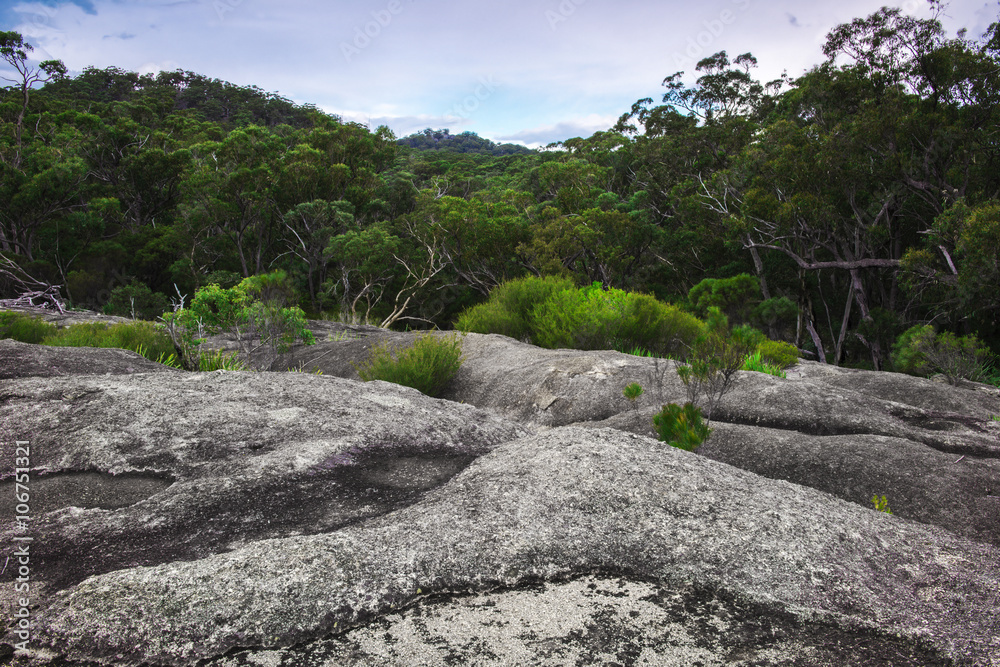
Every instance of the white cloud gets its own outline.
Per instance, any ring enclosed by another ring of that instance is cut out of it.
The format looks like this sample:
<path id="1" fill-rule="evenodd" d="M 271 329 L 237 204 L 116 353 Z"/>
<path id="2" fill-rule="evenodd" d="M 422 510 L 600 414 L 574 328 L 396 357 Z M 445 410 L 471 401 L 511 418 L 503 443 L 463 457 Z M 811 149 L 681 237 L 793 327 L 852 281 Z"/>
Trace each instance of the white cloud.
<path id="1" fill-rule="evenodd" d="M 759 58 L 758 78 L 770 81 L 786 69 L 792 77 L 823 60 L 821 49 L 826 33 L 839 23 L 876 11 L 886 0 L 842 0 L 837 3 L 800 3 L 793 0 L 703 0 L 699 2 L 623 0 L 613 4 L 587 0 L 512 0 L 502 3 L 477 3 L 464 0 L 216 0 L 55 0 L 13 4 L 14 28 L 29 37 L 41 58 L 62 58 L 71 70 L 113 66 L 139 71 L 182 68 L 243 85 L 254 85 L 359 121 L 386 124 L 402 135 L 428 127 L 473 131 L 490 138 L 542 144 L 607 128 L 640 97 L 660 98 L 662 78 L 682 68 L 693 83 L 695 61 L 723 49 L 732 56 L 749 51 Z M 951 7 L 950 31 L 964 24 L 981 32 L 996 15 L 996 8 Z M 910 10 L 926 14 L 923 0 L 902 0 Z M 485 90 L 483 79 L 497 82 Z"/>

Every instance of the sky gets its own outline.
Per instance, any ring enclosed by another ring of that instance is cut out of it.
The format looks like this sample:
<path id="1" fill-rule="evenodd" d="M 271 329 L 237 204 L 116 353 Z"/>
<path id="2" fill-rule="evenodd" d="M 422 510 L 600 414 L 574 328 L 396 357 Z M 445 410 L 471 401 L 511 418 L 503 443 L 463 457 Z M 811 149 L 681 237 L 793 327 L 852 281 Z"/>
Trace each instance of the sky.
<path id="1" fill-rule="evenodd" d="M 822 48 L 827 33 L 838 24 L 871 14 L 885 3 L 922 18 L 930 15 L 926 0 L 838 0 L 834 2 L 791 0 L 391 0 L 43 0 L 31 2 L 0 0 L 0 30 L 17 30 L 35 47 L 34 58 L 63 60 L 73 75 L 88 67 L 115 67 L 142 73 L 183 69 L 242 85 L 252 85 L 373 128 L 387 124 L 399 138 L 426 128 L 475 133 L 498 142 L 513 142 L 535 147 L 607 129 L 641 97 L 661 98 L 663 78 L 683 69 L 686 81 L 694 82 L 696 61 L 723 49 L 732 57 L 750 51 L 758 60 L 757 78 L 768 82 L 786 71 L 793 78 L 823 61 Z M 941 20 L 950 35 L 966 27 L 970 36 L 980 36 L 1000 14 L 998 0 L 952 0 Z"/>

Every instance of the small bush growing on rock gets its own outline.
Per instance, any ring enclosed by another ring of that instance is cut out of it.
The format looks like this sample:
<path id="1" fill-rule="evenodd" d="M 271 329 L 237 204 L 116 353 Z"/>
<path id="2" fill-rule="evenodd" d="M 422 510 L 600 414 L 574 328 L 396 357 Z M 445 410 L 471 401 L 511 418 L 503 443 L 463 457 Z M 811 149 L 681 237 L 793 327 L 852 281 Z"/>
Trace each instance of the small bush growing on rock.
<path id="1" fill-rule="evenodd" d="M 387 341 L 376 346 L 366 362 L 355 367 L 363 381 L 382 380 L 414 388 L 431 397 L 439 397 L 462 365 L 461 341 L 457 335 L 443 338 L 429 334 L 419 335 L 412 346 L 401 349 L 391 347 Z"/>
<path id="2" fill-rule="evenodd" d="M 638 383 L 632 382 L 623 389 L 623 396 L 629 401 L 632 408 L 637 410 L 637 401 L 644 392 L 643 387 Z"/>
<path id="3" fill-rule="evenodd" d="M 870 499 L 876 511 L 882 512 L 891 515 L 892 513 L 885 495 L 880 496 L 875 495 Z"/>
<path id="4" fill-rule="evenodd" d="M 658 355 L 674 355 L 683 353 L 704 330 L 703 324 L 694 316 L 648 295 L 604 288 L 599 282 L 579 290 L 567 279 L 549 277 L 545 278 L 528 278 L 504 283 L 492 292 L 489 301 L 467 310 L 457 319 L 456 328 L 465 332 L 498 333 L 548 348 L 595 349 L 632 349 L 638 347 Z"/>
<path id="5" fill-rule="evenodd" d="M 910 328 L 899 336 L 893 349 L 892 359 L 894 369 L 900 372 L 926 377 L 935 373 L 942 373 L 951 384 L 956 384 L 962 379 L 974 381 L 980 381 L 986 378 L 990 352 L 974 335 L 959 337 L 950 332 L 935 333 L 934 328 L 928 324 Z"/>
<path id="6" fill-rule="evenodd" d="M 741 370 L 763 373 L 782 378 L 786 378 L 786 374 L 781 367 L 768 363 L 763 357 L 759 350 L 747 356 L 744 361 Z"/>
<path id="7" fill-rule="evenodd" d="M 188 308 L 181 307 L 163 317 L 171 337 L 182 354 L 185 366 L 192 370 L 201 370 L 200 347 L 207 335 L 228 332 L 234 335 L 247 362 L 254 358 L 259 368 L 269 368 L 278 355 L 288 350 L 293 343 L 301 341 L 308 345 L 316 342 L 308 327 L 304 312 L 298 307 L 285 305 L 295 300 L 285 272 L 277 271 L 273 273 L 246 278 L 233 288 L 224 288 L 214 284 L 199 289 Z"/>
<path id="8" fill-rule="evenodd" d="M 759 345 L 764 336 L 758 331 L 744 325 L 730 329 L 726 316 L 717 308 L 711 307 L 709 313 L 706 332 L 697 339 L 689 357 L 689 364 L 678 367 L 677 371 L 687 390 L 689 402 L 696 405 L 704 398 L 706 422 L 710 422 L 714 408 L 723 395 L 731 389 L 737 371 L 741 370 L 746 359 Z"/>
<path id="9" fill-rule="evenodd" d="M 711 429 L 703 422 L 701 410 L 688 401 L 683 407 L 676 404 L 670 404 L 664 405 L 660 413 L 654 416 L 653 424 L 660 441 L 665 442 L 675 447 L 688 451 L 693 451 L 703 443 L 711 433 Z"/>
<path id="10" fill-rule="evenodd" d="M 41 343 L 48 346 L 75 347 L 121 348 L 134 351 L 154 361 L 176 353 L 171 339 L 163 329 L 151 322 L 137 321 L 110 325 L 97 322 L 76 324 L 65 328 L 56 330 L 45 338 Z"/>
<path id="11" fill-rule="evenodd" d="M 466 310 L 459 317 L 456 323 L 456 328 L 461 331 L 487 334 L 496 333 L 520 340 L 529 340 L 533 339 L 530 321 L 533 310 L 555 293 L 574 289 L 573 281 L 565 278 L 551 277 L 528 277 L 503 283 L 491 291 L 489 301 Z"/>
<path id="12" fill-rule="evenodd" d="M 797 346 L 783 341 L 765 340 L 760 343 L 758 349 L 762 360 L 766 363 L 780 368 L 781 369 L 786 369 L 798 363 L 799 356 Z"/>
<path id="13" fill-rule="evenodd" d="M 12 339 L 20 342 L 38 344 L 47 336 L 52 335 L 57 330 L 56 326 L 43 320 L 39 317 L 16 312 L 7 311 L 0 313 L 0 339 Z"/>

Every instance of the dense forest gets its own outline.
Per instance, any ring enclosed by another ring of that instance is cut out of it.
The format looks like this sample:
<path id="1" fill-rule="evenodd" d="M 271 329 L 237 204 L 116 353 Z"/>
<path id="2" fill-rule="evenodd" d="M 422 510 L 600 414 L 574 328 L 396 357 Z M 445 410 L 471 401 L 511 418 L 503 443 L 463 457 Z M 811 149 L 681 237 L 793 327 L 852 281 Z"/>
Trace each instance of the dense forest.
<path id="1" fill-rule="evenodd" d="M 293 278 L 306 313 L 397 326 L 450 328 L 461 310 L 483 301 L 500 282 L 529 275 L 567 276 L 578 283 L 644 292 L 691 309 L 705 289 L 730 290 L 730 302 L 766 321 L 770 335 L 795 343 L 806 355 L 832 363 L 882 368 L 896 336 L 916 322 L 961 334 L 975 333 L 1000 354 L 1000 29 L 996 23 L 984 37 L 947 36 L 938 22 L 884 9 L 831 31 L 824 47 L 827 59 L 797 79 L 758 82 L 753 55 L 716 54 L 697 63 L 697 84 L 688 88 L 678 72 L 665 78 L 662 100 L 639 99 L 612 129 L 534 151 L 432 129 L 398 140 L 386 126 L 372 130 L 262 91 L 183 71 L 144 75 L 117 69 L 88 69 L 71 78 L 59 61 L 35 63 L 18 33 L 0 33 L 0 53 L 20 77 L 0 92 L 0 252 L 37 279 L 58 285 L 74 307 L 101 308 L 115 288 L 137 283 L 175 299 L 211 282 L 229 287 L 244 277 L 281 269 Z"/>

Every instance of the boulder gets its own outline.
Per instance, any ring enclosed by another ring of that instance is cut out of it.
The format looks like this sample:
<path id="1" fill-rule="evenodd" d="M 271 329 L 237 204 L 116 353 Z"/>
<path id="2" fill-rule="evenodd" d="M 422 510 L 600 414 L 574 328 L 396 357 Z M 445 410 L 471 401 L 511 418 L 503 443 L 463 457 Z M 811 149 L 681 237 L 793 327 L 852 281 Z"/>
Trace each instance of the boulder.
<path id="1" fill-rule="evenodd" d="M 706 456 L 767 476 L 813 487 L 870 508 L 872 495 L 886 496 L 893 511 L 905 517 L 944 527 L 972 538 L 1000 545 L 1000 423 L 989 418 L 1000 413 L 1000 389 L 972 383 L 957 387 L 901 374 L 851 370 L 806 361 L 781 378 L 754 372 L 738 372 L 736 383 L 712 415 L 717 430 L 700 451 Z M 653 437 L 652 417 L 665 402 L 685 403 L 687 393 L 676 373 L 677 363 L 605 351 L 545 350 L 498 335 L 467 334 L 462 340 L 465 362 L 446 395 L 538 428 L 576 424 L 614 427 Z M 384 340 L 401 347 L 412 341 L 412 335 L 367 328 L 339 331 L 333 323 L 317 346 L 299 348 L 290 356 L 292 363 L 347 377 L 358 377 L 353 365 L 365 359 L 373 346 Z M 634 407 L 622 396 L 623 387 L 637 381 L 647 390 Z"/>
<path id="2" fill-rule="evenodd" d="M 108 572 L 63 589 L 37 616 L 38 642 L 54 655 L 115 665 L 162 664 L 371 664 L 536 663 L 617 662 L 642 657 L 655 664 L 793 664 L 1000 664 L 1000 621 L 995 614 L 1000 588 L 1000 550 L 942 530 L 859 507 L 812 489 L 766 478 L 620 430 L 565 427 L 504 442 L 410 506 L 331 532 L 258 540 L 213 556 Z"/>
<path id="3" fill-rule="evenodd" d="M 712 421 L 712 435 L 697 450 L 698 454 L 773 479 L 780 479 L 820 490 L 871 509 L 873 496 L 885 496 L 893 513 L 897 516 L 938 526 L 967 537 L 1000 546 L 1000 459 L 950 454 L 911 439 L 871 434 L 812 435 L 797 431 Z M 611 427 L 642 435 L 656 437 L 651 421 L 657 410 L 648 408 L 624 413 L 612 418 L 584 426 L 595 428 Z M 995 423 L 994 432 L 1000 439 L 1000 424 Z"/>
<path id="4" fill-rule="evenodd" d="M 718 404 L 713 420 L 762 426 L 816 435 L 872 434 L 912 439 L 944 452 L 1000 458 L 1000 443 L 989 416 L 1000 414 L 1000 389 L 983 385 L 952 387 L 901 374 L 853 371 L 831 375 L 816 369 L 817 363 L 806 372 L 783 378 L 752 372 L 739 372 L 733 390 Z M 464 364 L 444 397 L 489 409 L 511 419 L 539 426 L 558 426 L 605 420 L 635 407 L 658 407 L 667 402 L 684 403 L 688 396 L 676 372 L 677 363 L 607 351 L 546 350 L 499 335 L 468 334 L 462 337 Z M 393 346 L 411 345 L 414 335 L 357 327 L 337 333 L 329 330 L 316 346 L 301 346 L 279 359 L 276 366 L 322 371 L 326 374 L 358 379 L 355 365 L 364 361 L 376 344 L 387 340 Z M 647 390 L 634 407 L 622 396 L 622 389 L 631 382 L 638 382 Z M 842 378 L 858 378 L 858 390 Z"/>
<path id="5" fill-rule="evenodd" d="M 17 442 L 29 443 L 31 512 L 24 522 L 4 521 L 3 544 L 11 545 L 23 526 L 37 536 L 31 555 L 32 590 L 51 593 L 102 572 L 209 556 L 257 540 L 326 532 L 405 506 L 458 472 L 479 455 L 528 431 L 467 405 L 437 402 L 414 390 L 380 382 L 364 384 L 338 378 L 289 373 L 168 373 L 31 378 L 0 382 L 0 460 L 14 462 Z M 13 516 L 14 467 L 8 464 L 0 474 L 1 509 Z M 11 589 L 3 588 L 4 612 L 11 611 Z"/>
<path id="6" fill-rule="evenodd" d="M 118 375 L 140 373 L 170 373 L 176 370 L 152 361 L 130 350 L 86 347 L 72 348 L 53 347 L 24 343 L 4 338 L 0 343 L 0 380 L 5 380 L 30 377 L 50 377 L 89 374 L 105 374 Z"/>

